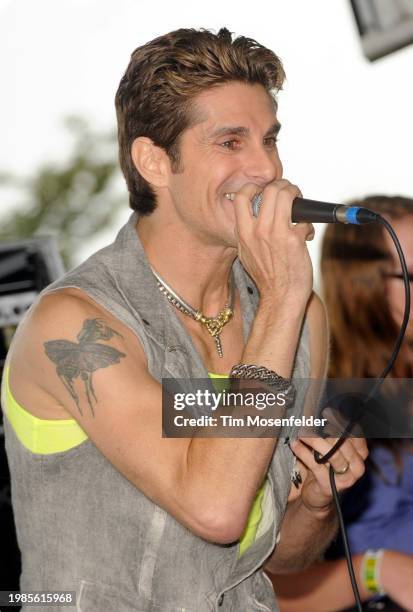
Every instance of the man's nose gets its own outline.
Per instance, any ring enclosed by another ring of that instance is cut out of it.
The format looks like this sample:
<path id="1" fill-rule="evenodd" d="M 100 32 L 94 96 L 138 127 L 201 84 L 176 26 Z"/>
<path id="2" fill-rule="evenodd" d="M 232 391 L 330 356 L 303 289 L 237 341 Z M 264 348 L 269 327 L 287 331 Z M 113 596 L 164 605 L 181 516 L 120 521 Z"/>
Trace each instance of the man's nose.
<path id="1" fill-rule="evenodd" d="M 251 147 L 246 164 L 246 172 L 249 181 L 259 184 L 267 184 L 275 180 L 278 180 L 282 178 L 283 171 L 282 164 L 277 151 L 269 149 L 263 145 L 259 146 Z"/>

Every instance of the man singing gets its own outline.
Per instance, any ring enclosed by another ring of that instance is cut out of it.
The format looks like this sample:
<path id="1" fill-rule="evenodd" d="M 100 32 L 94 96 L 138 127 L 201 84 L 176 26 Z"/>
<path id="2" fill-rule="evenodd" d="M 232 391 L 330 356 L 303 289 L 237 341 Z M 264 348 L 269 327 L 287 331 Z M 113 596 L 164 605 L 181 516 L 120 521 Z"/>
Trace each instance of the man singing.
<path id="1" fill-rule="evenodd" d="M 87 612 L 185 612 L 278 610 L 272 586 L 263 569 L 283 574 L 304 568 L 318 557 L 337 530 L 327 469 L 313 460 L 314 448 L 324 455 L 335 441 L 309 438 L 286 444 L 276 438 L 162 438 L 162 378 L 205 378 L 215 373 L 242 380 L 247 370 L 275 391 L 298 378 L 325 376 L 328 335 L 324 307 L 312 290 L 312 266 L 305 242 L 314 236 L 311 224 L 291 224 L 291 206 L 300 189 L 283 178 L 277 147 L 278 120 L 275 96 L 285 78 L 280 60 L 273 52 L 248 37 L 234 38 L 226 28 L 215 34 L 205 30 L 180 29 L 135 49 L 116 95 L 120 159 L 133 213 L 113 243 L 45 289 L 17 330 L 6 364 L 3 388 L 7 452 L 11 471 L 14 513 L 22 559 L 21 590 L 76 590 L 78 609 Z M 349 487 L 362 475 L 367 451 L 363 440 L 347 440 L 330 459 L 340 491 Z M 299 461 L 302 484 L 290 494 L 296 456 Z M 263 193 L 259 216 L 252 216 L 251 202 L 257 193 Z M 296 400 L 293 410 L 299 416 L 303 406 Z"/>

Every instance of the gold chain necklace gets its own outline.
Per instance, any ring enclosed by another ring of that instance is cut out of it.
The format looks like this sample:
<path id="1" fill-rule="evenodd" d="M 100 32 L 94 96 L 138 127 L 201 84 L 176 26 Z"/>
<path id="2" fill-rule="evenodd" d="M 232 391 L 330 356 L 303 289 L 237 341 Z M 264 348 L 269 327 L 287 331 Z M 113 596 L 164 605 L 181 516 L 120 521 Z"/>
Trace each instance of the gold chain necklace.
<path id="1" fill-rule="evenodd" d="M 223 358 L 223 353 L 220 335 L 224 326 L 230 321 L 234 314 L 234 294 L 233 281 L 229 282 L 230 299 L 230 303 L 227 302 L 222 310 L 214 317 L 207 317 L 200 311 L 193 308 L 186 302 L 158 275 L 156 271 L 152 269 L 152 271 L 157 280 L 158 287 L 162 294 L 167 298 L 169 302 L 179 310 L 202 324 L 207 330 L 214 340 L 219 357 Z"/>

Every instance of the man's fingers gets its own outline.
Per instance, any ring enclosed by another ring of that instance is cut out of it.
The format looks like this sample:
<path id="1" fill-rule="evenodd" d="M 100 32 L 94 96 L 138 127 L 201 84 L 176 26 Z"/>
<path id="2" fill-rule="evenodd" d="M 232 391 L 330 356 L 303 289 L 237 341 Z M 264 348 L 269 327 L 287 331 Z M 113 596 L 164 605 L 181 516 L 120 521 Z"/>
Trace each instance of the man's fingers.
<path id="1" fill-rule="evenodd" d="M 281 180 L 268 184 L 262 192 L 262 200 L 256 226 L 262 226 L 271 227 L 276 219 L 287 227 L 291 227 L 291 209 L 293 198 L 297 196 L 300 192 L 297 186 L 293 185 L 285 180 Z"/>
<path id="2" fill-rule="evenodd" d="M 342 445 L 340 450 L 350 466 L 353 473 L 358 479 L 364 474 L 365 470 L 365 465 L 363 456 L 358 452 L 363 450 L 361 445 L 353 444 L 356 439 L 348 438 Z"/>
<path id="3" fill-rule="evenodd" d="M 369 452 L 367 444 L 366 439 L 362 437 L 352 437 L 351 439 L 359 454 L 363 459 L 364 460 L 366 460 L 368 456 Z"/>
<path id="4" fill-rule="evenodd" d="M 239 210 L 239 218 L 250 221 L 254 218 L 252 210 L 252 201 L 256 195 L 261 194 L 261 199 L 257 221 L 262 225 L 270 226 L 276 217 L 287 226 L 291 228 L 291 211 L 292 203 L 294 198 L 301 195 L 301 192 L 297 186 L 284 179 L 281 179 L 269 184 L 264 188 L 254 183 L 247 183 L 237 192 L 229 194 L 230 198 L 234 203 L 235 208 Z M 309 235 L 313 229 L 308 227 Z M 309 224 L 299 224 L 302 225 L 309 226 Z"/>
<path id="5" fill-rule="evenodd" d="M 305 240 L 308 241 L 314 240 L 313 239 L 315 235 L 315 231 L 314 226 L 310 223 L 306 224 L 305 224 L 308 228 Z"/>
<path id="6" fill-rule="evenodd" d="M 353 439 L 346 439 L 343 443 L 326 463 L 319 464 L 314 460 L 313 449 L 320 453 L 320 455 L 324 455 L 328 453 L 337 441 L 336 438 L 329 439 L 317 438 L 306 438 L 299 442 L 307 447 L 313 461 L 319 468 L 311 467 L 314 474 L 320 474 L 319 467 L 323 468 L 327 472 L 325 468 L 331 466 L 336 474 L 340 479 L 340 483 L 344 485 L 348 485 L 361 477 L 365 470 L 364 461 L 363 457 L 358 451 L 364 452 L 364 446 L 360 440 L 356 447 L 353 443 Z M 295 445 L 292 448 L 295 454 L 296 450 Z"/>
<path id="7" fill-rule="evenodd" d="M 228 194 L 228 196 L 234 203 L 235 214 L 238 227 L 238 233 L 253 227 L 253 221 L 258 233 L 264 228 L 271 228 L 274 223 L 294 231 L 295 234 L 300 236 L 303 240 L 308 241 L 312 240 L 315 234 L 313 225 L 309 223 L 292 224 L 291 218 L 292 214 L 292 205 L 295 197 L 302 196 L 301 192 L 297 186 L 284 179 L 282 179 L 269 184 L 264 189 L 253 183 L 247 183 L 237 192 Z M 261 200 L 257 219 L 254 217 L 253 212 L 252 201 L 257 194 L 261 194 Z"/>
<path id="8" fill-rule="evenodd" d="M 237 222 L 238 228 L 243 229 L 250 227 L 253 220 L 252 206 L 251 202 L 255 194 L 259 192 L 260 190 L 259 186 L 252 183 L 248 183 L 241 188 L 237 193 L 233 193 L 231 198 L 234 203 L 234 209 Z"/>
<path id="9" fill-rule="evenodd" d="M 331 449 L 334 445 L 337 440 L 328 438 L 305 438 L 301 441 L 311 449 L 316 451 L 323 456 L 327 454 Z M 347 463 L 346 459 L 341 451 L 341 447 L 339 447 L 328 461 L 328 464 L 331 464 L 334 470 L 340 471 L 345 467 Z M 321 465 L 324 469 L 327 464 L 318 464 L 316 461 L 317 465 Z M 311 451 L 312 456 L 315 454 Z M 314 462 L 315 460 L 313 456 Z"/>
<path id="10" fill-rule="evenodd" d="M 310 223 L 298 223 L 292 226 L 292 228 L 295 232 L 300 234 L 304 240 L 309 241 L 313 239 L 315 234 L 314 228 L 312 224 Z"/>
<path id="11" fill-rule="evenodd" d="M 317 480 L 320 483 L 329 490 L 329 481 L 328 472 L 324 464 L 319 464 L 315 461 L 312 449 L 307 446 L 303 441 L 298 439 L 291 443 L 292 450 L 298 459 L 313 473 Z"/>

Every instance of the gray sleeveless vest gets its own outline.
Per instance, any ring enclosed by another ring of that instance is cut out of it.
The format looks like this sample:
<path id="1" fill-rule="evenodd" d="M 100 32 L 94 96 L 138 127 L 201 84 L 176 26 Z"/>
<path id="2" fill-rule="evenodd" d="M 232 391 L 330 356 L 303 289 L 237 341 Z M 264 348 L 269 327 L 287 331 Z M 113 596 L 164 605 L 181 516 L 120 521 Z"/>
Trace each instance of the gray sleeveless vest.
<path id="1" fill-rule="evenodd" d="M 84 612 L 252 612 L 278 609 L 271 583 L 260 568 L 274 548 L 286 506 L 294 457 L 281 438 L 278 442 L 268 474 L 270 486 L 264 499 L 262 520 L 254 544 L 238 559 L 238 545 L 219 545 L 208 542 L 194 535 L 160 507 L 150 501 L 112 466 L 89 439 L 69 450 L 48 455 L 34 454 L 21 445 L 5 417 L 6 448 L 11 474 L 13 504 L 18 540 L 22 555 L 21 590 L 72 590 L 77 592 L 77 610 Z M 83 263 L 46 288 L 41 295 L 67 287 L 78 287 L 130 328 L 137 335 L 145 350 L 151 375 L 160 382 L 162 378 L 207 378 L 207 371 L 173 308 L 159 292 L 135 229 L 138 217 L 132 213 L 130 220 L 120 231 L 114 243 L 96 253 Z M 257 290 L 237 260 L 234 264 L 234 277 L 241 299 L 245 339 L 248 335 L 258 300 Z M 295 362 L 294 377 L 309 377 L 308 325 L 304 323 Z M 302 410 L 302 402 L 298 397 L 293 411 L 298 415 Z M 43 612 L 44 608 L 31 605 L 27 612 Z M 283 437 L 292 432 L 284 430 Z"/>

